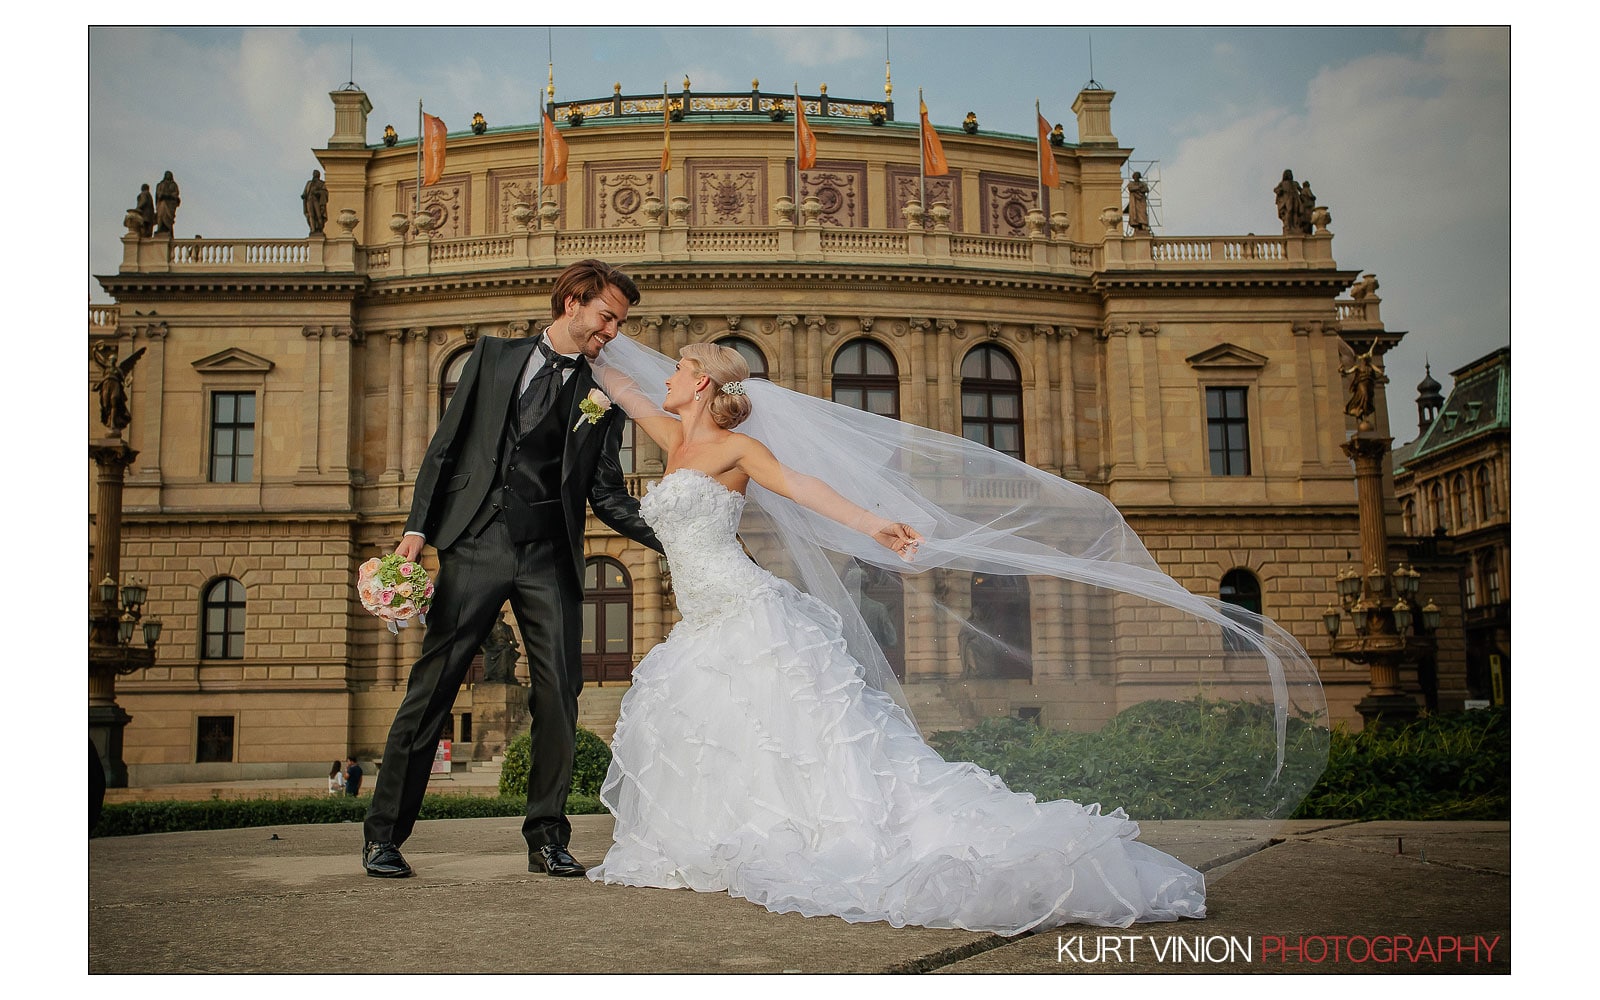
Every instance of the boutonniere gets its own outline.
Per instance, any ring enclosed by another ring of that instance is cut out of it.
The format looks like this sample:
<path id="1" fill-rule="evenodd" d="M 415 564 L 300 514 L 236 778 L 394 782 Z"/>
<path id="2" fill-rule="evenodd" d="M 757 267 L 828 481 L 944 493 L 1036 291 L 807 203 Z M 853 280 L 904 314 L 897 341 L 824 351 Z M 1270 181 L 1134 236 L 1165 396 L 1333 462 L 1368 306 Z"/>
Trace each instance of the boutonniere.
<path id="1" fill-rule="evenodd" d="M 600 388 L 592 388 L 584 399 L 580 400 L 579 407 L 582 415 L 574 425 L 573 430 L 577 429 L 585 420 L 591 425 L 596 424 L 612 406 L 612 402 Z"/>

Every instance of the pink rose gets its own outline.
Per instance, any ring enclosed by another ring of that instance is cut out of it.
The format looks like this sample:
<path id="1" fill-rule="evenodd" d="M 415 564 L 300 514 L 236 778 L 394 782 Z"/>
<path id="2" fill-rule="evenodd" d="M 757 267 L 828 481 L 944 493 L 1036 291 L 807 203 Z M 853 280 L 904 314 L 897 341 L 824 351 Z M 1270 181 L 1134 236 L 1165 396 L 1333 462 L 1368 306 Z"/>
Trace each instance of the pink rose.
<path id="1" fill-rule="evenodd" d="M 410 577 L 414 571 L 415 567 L 413 563 L 408 562 L 401 565 L 399 569 L 400 574 L 405 577 Z"/>

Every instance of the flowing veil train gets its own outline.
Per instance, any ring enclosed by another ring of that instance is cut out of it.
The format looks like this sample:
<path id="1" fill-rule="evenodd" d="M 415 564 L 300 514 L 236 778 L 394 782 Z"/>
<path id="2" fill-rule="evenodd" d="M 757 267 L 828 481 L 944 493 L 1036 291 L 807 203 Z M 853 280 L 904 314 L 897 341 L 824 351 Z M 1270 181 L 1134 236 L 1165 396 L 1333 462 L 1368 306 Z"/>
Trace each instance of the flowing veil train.
<path id="1" fill-rule="evenodd" d="M 1328 715 L 1315 664 L 1292 635 L 1269 618 L 1189 591 L 1164 572 L 1112 503 L 1091 490 L 970 441 L 751 379 L 745 382 L 754 412 L 737 430 L 760 440 L 789 468 L 822 479 L 844 496 L 879 515 L 910 524 L 927 538 L 910 564 L 868 538 L 751 482 L 739 532 L 749 554 L 765 568 L 827 604 L 841 616 L 850 653 L 865 666 L 865 682 L 884 691 L 928 730 L 967 729 L 989 716 L 1036 715 L 1047 728 L 1124 736 L 1116 756 L 1088 750 L 1063 773 L 1026 776 L 1046 789 L 1089 789 L 1070 796 L 1090 802 L 1103 787 L 1105 809 L 1123 806 L 1137 819 L 1282 819 L 1291 814 L 1326 766 Z M 612 342 L 594 365 L 603 385 L 618 386 L 617 373 L 635 382 L 644 399 L 614 392 L 625 411 L 660 407 L 675 361 L 624 336 Z M 895 636 L 905 653 L 902 684 L 861 611 L 859 582 L 863 570 L 900 597 Z M 1194 576 L 1216 579 L 1245 557 L 1161 535 L 1158 527 L 1149 530 L 1170 565 L 1195 564 Z M 1003 622 L 990 612 L 997 594 L 1022 610 Z"/>

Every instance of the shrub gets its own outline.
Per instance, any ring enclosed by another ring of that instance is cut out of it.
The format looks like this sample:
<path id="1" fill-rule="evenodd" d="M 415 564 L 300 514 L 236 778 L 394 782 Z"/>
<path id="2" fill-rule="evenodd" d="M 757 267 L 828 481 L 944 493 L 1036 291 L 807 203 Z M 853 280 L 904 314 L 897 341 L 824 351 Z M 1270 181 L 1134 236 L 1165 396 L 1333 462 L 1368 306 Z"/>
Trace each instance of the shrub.
<path id="1" fill-rule="evenodd" d="M 606 743 L 589 730 L 579 726 L 576 735 L 571 790 L 571 794 L 597 797 L 611 761 L 611 751 Z M 499 788 L 501 796 L 525 800 L 531 761 L 531 734 L 524 732 L 507 745 L 503 759 Z"/>
<path id="2" fill-rule="evenodd" d="M 970 760 L 1000 776 L 1014 790 L 1031 792 L 1042 800 L 1065 798 L 1123 808 L 1136 819 L 1218 819 L 1239 816 L 1283 816 L 1297 803 L 1291 817 L 1312 819 L 1505 820 L 1510 818 L 1510 716 L 1504 709 L 1429 716 L 1403 726 L 1376 726 L 1354 735 L 1340 725 L 1331 732 L 1297 719 L 1289 719 L 1286 772 L 1303 778 L 1257 789 L 1255 783 L 1226 780 L 1261 771 L 1263 755 L 1275 752 L 1270 706 L 1239 702 L 1148 702 L 1124 711 L 1095 733 L 1050 730 L 1017 719 L 990 719 L 969 731 L 937 733 L 931 741 L 947 759 Z M 1310 789 L 1306 776 L 1322 774 Z M 1316 766 L 1326 754 L 1326 768 Z"/>

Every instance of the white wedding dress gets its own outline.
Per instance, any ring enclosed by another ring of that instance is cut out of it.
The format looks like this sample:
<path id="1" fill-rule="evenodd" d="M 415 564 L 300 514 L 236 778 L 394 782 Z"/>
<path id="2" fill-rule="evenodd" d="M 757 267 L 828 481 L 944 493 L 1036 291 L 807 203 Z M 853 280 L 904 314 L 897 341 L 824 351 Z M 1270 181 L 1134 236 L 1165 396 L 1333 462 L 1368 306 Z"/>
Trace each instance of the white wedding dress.
<path id="1" fill-rule="evenodd" d="M 1013 934 L 1073 922 L 1110 926 L 1205 915 L 1203 874 L 1138 840 L 1139 826 L 1122 814 L 1063 800 L 1040 803 L 972 763 L 943 761 L 887 695 L 863 683 L 861 666 L 847 653 L 836 612 L 750 562 L 735 537 L 746 498 L 703 473 L 685 468 L 665 476 L 643 499 L 640 510 L 665 547 L 683 620 L 640 663 L 622 703 L 601 798 L 615 817 L 614 844 L 588 877 L 605 883 L 727 892 L 780 912 Z"/>

